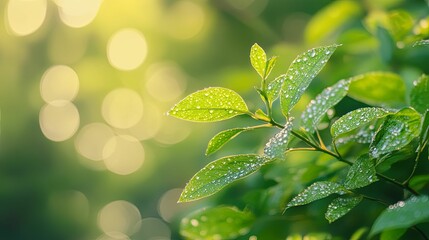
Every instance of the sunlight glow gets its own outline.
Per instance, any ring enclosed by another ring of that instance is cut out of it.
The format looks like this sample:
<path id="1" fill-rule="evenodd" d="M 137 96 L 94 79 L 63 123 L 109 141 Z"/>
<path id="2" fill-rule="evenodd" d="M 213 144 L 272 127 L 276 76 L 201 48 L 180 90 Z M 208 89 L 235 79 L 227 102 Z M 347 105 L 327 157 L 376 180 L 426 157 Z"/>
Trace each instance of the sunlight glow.
<path id="1" fill-rule="evenodd" d="M 13 34 L 20 36 L 28 35 L 34 32 L 40 28 L 46 18 L 47 2 L 46 0 L 9 0 L 6 10 L 5 19 Z"/>
<path id="2" fill-rule="evenodd" d="M 138 170 L 142 165 L 144 161 L 145 155 L 144 149 L 140 142 L 135 138 L 131 136 L 127 135 L 121 135 L 113 137 L 107 142 L 103 151 L 103 158 L 107 169 L 112 172 L 116 174 L 123 175 L 127 175 L 132 173 Z"/>
<path id="3" fill-rule="evenodd" d="M 179 67 L 174 64 L 169 63 L 163 64 L 156 64 L 150 67 L 148 71 L 148 75 L 145 86 L 149 94 L 157 100 L 164 102 L 169 102 L 177 100 L 185 92 L 186 88 L 186 76 Z"/>
<path id="4" fill-rule="evenodd" d="M 56 101 L 44 105 L 41 110 L 39 116 L 39 121 L 41 129 L 44 135 L 49 139 L 53 141 L 64 141 L 72 137 L 78 128 L 80 120 L 79 113 L 77 109 L 73 103 L 66 101 Z"/>
<path id="5" fill-rule="evenodd" d="M 85 126 L 80 130 L 75 139 L 75 146 L 77 151 L 83 156 L 89 159 L 96 161 L 103 160 L 103 157 L 109 157 L 107 156 L 103 156 L 103 150 L 107 142 L 113 137 L 114 137 L 114 133 L 110 127 L 105 124 L 101 123 L 93 123 Z"/>
<path id="6" fill-rule="evenodd" d="M 129 128 L 137 124 L 141 119 L 143 115 L 143 103 L 141 98 L 139 94 L 133 90 L 124 88 L 120 88 L 112 91 L 104 98 L 102 105 L 102 113 L 103 117 L 107 123 L 116 128 Z"/>
<path id="7" fill-rule="evenodd" d="M 76 96 L 78 92 L 79 88 L 79 80 L 77 75 L 75 71 L 69 67 L 64 65 L 58 65 L 50 68 L 46 70 L 41 80 L 40 87 L 40 92 L 42 97 L 45 102 L 50 102 L 58 100 L 63 100 L 72 101 Z"/>
<path id="8" fill-rule="evenodd" d="M 198 5 L 192 1 L 186 0 L 182 0 L 175 3 L 167 13 L 165 17 L 166 23 L 166 28 L 171 36 L 178 39 L 183 40 L 189 39 L 196 36 L 203 28 L 206 18 L 205 14 L 202 8 Z"/>
<path id="9" fill-rule="evenodd" d="M 140 229 L 140 224 L 141 216 L 139 211 L 137 207 L 131 203 L 123 200 L 120 200 L 111 202 L 103 207 L 98 214 L 98 225 L 101 230 L 108 235 L 114 239 L 121 235 L 115 234 L 109 234 L 112 233 L 121 233 L 130 236 L 136 232 Z"/>
<path id="10" fill-rule="evenodd" d="M 91 23 L 95 18 L 102 2 L 102 0 L 55 0 L 56 5 L 57 3 L 60 18 L 64 24 L 74 28 L 80 28 L 85 26 Z"/>
<path id="11" fill-rule="evenodd" d="M 167 240 L 171 239 L 171 231 L 168 225 L 160 219 L 158 218 L 145 218 L 140 221 L 140 231 L 135 234 L 135 239 L 140 239 Z"/>
<path id="12" fill-rule="evenodd" d="M 167 222 L 171 222 L 178 212 L 179 213 L 181 209 L 182 211 L 184 208 L 185 204 L 183 203 L 180 204 L 177 202 L 180 196 L 183 189 L 179 188 L 174 188 L 176 189 L 171 189 L 164 193 L 160 199 L 158 205 L 158 212 L 161 217 Z"/>
<path id="13" fill-rule="evenodd" d="M 125 129 L 117 129 L 117 132 L 121 134 L 131 135 L 141 141 L 150 139 L 154 137 L 158 132 L 161 127 L 161 118 L 162 114 L 156 105 L 148 103 L 144 103 L 144 112 L 143 116 L 139 122 L 135 125 L 129 128 Z"/>
<path id="14" fill-rule="evenodd" d="M 131 70 L 135 69 L 141 65 L 145 59 L 148 51 L 146 41 L 143 35 L 140 31 L 130 28 L 126 28 L 128 29 L 123 29 L 115 33 L 110 39 L 107 46 L 107 56 L 109 61 L 112 66 L 120 70 Z"/>

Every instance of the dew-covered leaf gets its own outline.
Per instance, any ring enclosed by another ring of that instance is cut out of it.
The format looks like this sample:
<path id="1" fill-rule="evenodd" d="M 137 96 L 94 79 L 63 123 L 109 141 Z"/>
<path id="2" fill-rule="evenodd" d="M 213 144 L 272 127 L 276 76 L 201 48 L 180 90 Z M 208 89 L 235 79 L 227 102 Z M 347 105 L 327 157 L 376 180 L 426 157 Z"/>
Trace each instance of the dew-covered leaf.
<path id="1" fill-rule="evenodd" d="M 334 85 L 329 87 L 325 89 L 313 100 L 309 103 L 305 111 L 303 112 L 301 117 L 302 125 L 307 132 L 313 132 L 315 128 L 327 111 L 334 106 L 346 96 L 350 82 L 349 80 L 341 80 Z"/>
<path id="2" fill-rule="evenodd" d="M 235 239 L 240 236 L 247 234 L 255 220 L 255 218 L 251 212 L 247 211 L 240 211 L 234 207 L 222 206 L 203 209 L 190 214 L 181 220 L 180 227 L 180 234 L 188 239 Z"/>
<path id="3" fill-rule="evenodd" d="M 335 142 L 337 146 L 351 142 L 363 144 L 367 144 L 371 143 L 373 139 L 376 134 L 377 129 L 375 124 L 369 124 L 363 126 L 356 130 L 354 130 L 348 134 L 344 134 L 344 136 L 338 137 Z"/>
<path id="4" fill-rule="evenodd" d="M 322 181 L 320 182 L 316 182 L 311 185 L 298 195 L 295 197 L 287 204 L 286 209 L 290 208 L 291 207 L 304 205 L 312 202 L 329 196 L 330 195 L 335 193 L 342 194 L 344 193 L 345 189 L 343 186 L 337 183 L 333 182 L 326 181 Z"/>
<path id="5" fill-rule="evenodd" d="M 414 48 L 416 46 L 429 45 L 429 39 L 425 39 L 427 40 L 421 40 L 417 41 L 413 44 Z"/>
<path id="6" fill-rule="evenodd" d="M 328 208 L 325 214 L 325 218 L 331 223 L 335 221 L 345 215 L 362 201 L 362 197 L 360 196 L 344 196 L 346 197 L 341 196 L 333 200 L 328 207 Z"/>
<path id="7" fill-rule="evenodd" d="M 292 129 L 292 119 L 289 119 L 286 123 L 284 128 L 268 141 L 269 142 L 265 145 L 264 152 L 265 156 L 269 157 L 269 158 L 273 159 L 275 158 L 280 159 L 284 158 L 284 155 L 287 149 L 287 145 L 288 145 Z"/>
<path id="8" fill-rule="evenodd" d="M 429 108 L 429 77 L 426 75 L 422 75 L 419 79 L 414 82 L 414 86 L 412 90 L 411 91 L 410 98 L 411 104 L 415 109 L 421 113 L 425 113 Z"/>
<path id="9" fill-rule="evenodd" d="M 222 158 L 210 163 L 194 175 L 187 184 L 180 197 L 179 202 L 186 202 L 200 199 L 211 195 L 217 192 L 229 184 L 256 171 L 270 159 L 256 155 L 236 155 Z"/>
<path id="10" fill-rule="evenodd" d="M 420 132 L 421 119 L 420 114 L 411 108 L 404 108 L 396 113 L 388 116 L 378 131 L 370 147 L 370 154 L 373 158 L 377 158 L 384 154 L 389 153 L 396 150 L 399 150 L 405 146 L 418 136 Z"/>
<path id="11" fill-rule="evenodd" d="M 363 108 L 352 111 L 339 118 L 337 121 L 332 124 L 331 129 L 331 134 L 334 139 L 343 134 L 351 131 L 371 122 L 376 119 L 386 116 L 388 113 L 387 111 L 381 108 L 373 108 L 369 107 L 367 108 Z"/>
<path id="12" fill-rule="evenodd" d="M 182 100 L 171 109 L 168 114 L 175 117 L 186 120 L 200 122 L 210 122 L 228 119 L 238 115 L 248 113 L 248 107 L 240 95 L 229 89 L 218 87 L 211 87 L 196 92 L 189 95 Z"/>
<path id="13" fill-rule="evenodd" d="M 266 66 L 264 78 L 266 79 L 269 75 L 274 67 L 276 62 L 277 62 L 277 56 L 274 56 L 269 59 L 268 60 L 266 64 Z"/>
<path id="14" fill-rule="evenodd" d="M 349 92 L 349 96 L 357 100 L 369 105 L 378 106 L 385 106 L 394 107 L 401 106 L 405 105 L 405 92 L 406 90 L 404 82 L 399 75 L 393 73 L 385 72 L 372 72 L 354 77 L 350 85 Z"/>
<path id="15" fill-rule="evenodd" d="M 350 168 L 347 174 L 345 182 L 344 187 L 348 189 L 354 189 L 364 187 L 378 180 L 376 174 L 374 160 L 367 155 L 363 155 L 358 158 Z"/>
<path id="16" fill-rule="evenodd" d="M 274 80 L 268 84 L 267 91 L 267 96 L 270 103 L 270 104 L 272 103 L 278 98 L 282 85 L 286 78 L 286 75 L 284 74 L 282 75 L 281 75 Z"/>
<path id="17" fill-rule="evenodd" d="M 293 62 L 292 62 L 287 71 L 286 76 L 283 82 L 280 94 L 281 104 L 282 111 L 285 116 L 289 116 L 289 111 L 293 108 L 309 85 L 314 77 L 320 72 L 336 49 L 340 45 L 333 45 L 311 49 L 297 56 Z"/>
<path id="18" fill-rule="evenodd" d="M 265 52 L 259 45 L 255 43 L 251 48 L 250 55 L 250 60 L 251 64 L 258 74 L 263 78 L 265 77 L 265 72 L 267 61 L 267 57 Z"/>
<path id="19" fill-rule="evenodd" d="M 400 201 L 390 206 L 381 213 L 375 221 L 373 225 L 370 233 L 370 237 L 385 230 L 391 230 L 395 229 L 408 228 L 417 224 L 420 223 L 429 221 L 429 197 L 425 195 L 423 195 L 416 197 L 414 196 L 409 199 L 405 201 Z"/>
<path id="20" fill-rule="evenodd" d="M 217 151 L 229 141 L 235 137 L 239 134 L 244 131 L 249 130 L 249 128 L 235 128 L 233 129 L 225 130 L 221 132 L 216 135 L 209 141 L 208 146 L 206 150 L 206 155 L 209 155 Z"/>

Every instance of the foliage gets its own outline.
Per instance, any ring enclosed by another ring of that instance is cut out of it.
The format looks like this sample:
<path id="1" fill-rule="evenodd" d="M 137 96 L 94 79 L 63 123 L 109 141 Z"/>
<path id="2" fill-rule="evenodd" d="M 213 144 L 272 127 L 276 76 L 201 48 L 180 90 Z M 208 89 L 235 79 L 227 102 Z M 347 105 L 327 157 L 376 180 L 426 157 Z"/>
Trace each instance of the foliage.
<path id="1" fill-rule="evenodd" d="M 293 60 L 285 73 L 270 81 L 270 74 L 279 59 L 275 56 L 268 59 L 266 52 L 256 43 L 250 48 L 250 63 L 260 78 L 260 87 L 256 88 L 265 108 L 252 111 L 248 107 L 256 104 L 246 104 L 237 92 L 222 88 L 208 88 L 190 95 L 173 107 L 169 112 L 171 116 L 195 122 L 209 122 L 229 119 L 238 115 L 255 120 L 261 124 L 224 130 L 210 140 L 206 153 L 211 154 L 219 150 L 227 143 L 240 134 L 245 134 L 257 128 L 277 128 L 276 132 L 257 153 L 233 155 L 215 160 L 199 171 L 187 184 L 179 200 L 186 202 L 208 197 L 240 179 L 258 171 L 262 175 L 263 181 L 274 180 L 274 185 L 266 185 L 252 196 L 245 206 L 251 209 L 262 218 L 269 218 L 273 215 L 293 216 L 296 207 L 332 199 L 323 214 L 330 224 L 339 220 L 360 205 L 376 205 L 381 209 L 376 212 L 365 212 L 374 224 L 367 233 L 365 223 L 355 229 L 352 239 L 358 239 L 366 234 L 370 237 L 380 234 L 382 239 L 404 235 L 408 231 L 427 240 L 428 234 L 420 227 L 429 221 L 427 211 L 428 193 L 425 187 L 429 182 L 427 175 L 429 116 L 428 111 L 429 78 L 420 72 L 411 87 L 402 75 L 392 70 L 374 70 L 347 77 L 324 89 L 310 101 L 303 98 L 313 79 L 322 71 L 338 48 L 353 48 L 353 43 L 342 43 L 313 48 L 300 54 Z M 369 15 L 365 20 L 366 27 L 380 42 L 380 53 L 383 61 L 390 62 L 405 44 L 409 49 L 424 47 L 428 42 L 424 39 L 427 35 L 406 11 L 393 11 L 380 15 Z M 313 21 L 309 27 L 315 29 L 330 8 L 346 8 L 356 16 L 362 13 L 359 5 L 350 1 L 341 1 L 333 4 Z M 290 156 L 304 151 L 319 152 L 317 160 L 291 164 Z M 199 226 L 193 230 L 193 238 L 206 238 L 197 231 L 205 232 L 226 220 L 226 214 L 203 229 Z M 334 109 L 345 100 L 354 102 L 359 107 L 349 106 L 344 114 L 335 116 Z M 401 197 L 388 198 L 369 189 L 390 189 L 401 192 Z M 246 237 L 259 234 L 256 220 L 250 231 L 240 231 L 239 226 L 233 232 Z M 312 41 L 318 41 L 332 34 L 314 30 L 306 36 Z M 211 214 L 222 216 L 224 207 L 204 209 L 195 214 Z M 306 101 L 308 102 L 299 118 L 295 108 Z M 187 219 L 181 227 L 183 232 L 189 232 L 191 228 Z M 260 203 L 276 205 L 267 207 L 275 211 L 266 213 Z M 302 172 L 291 170 L 300 167 Z M 206 239 L 217 239 L 213 236 Z M 345 17 L 341 21 L 349 20 Z"/>

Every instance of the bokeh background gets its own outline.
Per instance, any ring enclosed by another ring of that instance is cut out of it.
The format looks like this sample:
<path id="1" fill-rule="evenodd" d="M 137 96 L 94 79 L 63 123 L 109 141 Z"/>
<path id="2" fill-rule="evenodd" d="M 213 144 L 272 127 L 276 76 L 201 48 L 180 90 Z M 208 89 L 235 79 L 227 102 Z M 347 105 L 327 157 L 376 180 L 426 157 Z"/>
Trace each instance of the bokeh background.
<path id="1" fill-rule="evenodd" d="M 182 188 L 193 174 L 209 162 L 224 154 L 257 152 L 269 137 L 258 132 L 242 138 L 217 156 L 204 157 L 206 142 L 218 131 L 251 123 L 243 118 L 241 122 L 228 121 L 209 125 L 189 123 L 173 119 L 165 114 L 176 102 L 191 92 L 210 86 L 221 86 L 233 89 L 243 95 L 252 110 L 260 107 L 254 87 L 260 84 L 248 61 L 250 46 L 257 41 L 270 55 L 281 56 L 271 76 L 284 73 L 292 59 L 305 49 L 331 43 L 344 43 L 343 47 L 317 79 L 303 101 L 308 101 L 312 94 L 344 77 L 349 77 L 366 71 L 390 69 L 395 59 L 395 51 L 406 46 L 405 36 L 386 40 L 391 46 L 373 32 L 374 22 L 383 24 L 380 15 L 393 9 L 405 9 L 413 15 L 413 35 L 428 34 L 427 3 L 422 0 L 370 0 L 364 1 L 292 0 L 46 0 L 1 0 L 0 5 L 0 202 L 0 239 L 158 239 L 180 239 L 178 228 L 181 216 L 193 210 L 217 202 L 216 197 L 188 204 L 176 204 Z M 419 61 L 428 55 L 427 51 L 411 51 L 405 60 L 412 63 L 398 70 L 410 84 L 428 65 Z M 238 196 L 236 191 L 223 195 L 223 199 Z M 306 104 L 300 104 L 296 109 L 298 113 Z"/>

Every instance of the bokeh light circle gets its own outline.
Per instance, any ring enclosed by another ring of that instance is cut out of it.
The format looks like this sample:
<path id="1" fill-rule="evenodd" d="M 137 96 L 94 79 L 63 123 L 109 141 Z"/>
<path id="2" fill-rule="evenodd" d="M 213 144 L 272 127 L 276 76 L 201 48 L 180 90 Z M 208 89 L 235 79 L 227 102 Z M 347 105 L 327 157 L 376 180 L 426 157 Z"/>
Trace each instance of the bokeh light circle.
<path id="1" fill-rule="evenodd" d="M 63 23 L 71 27 L 76 28 L 80 28 L 85 26 L 91 23 L 95 18 L 102 2 L 102 0 L 55 0 L 56 5 L 57 3 L 60 18 Z"/>
<path id="2" fill-rule="evenodd" d="M 122 233 L 116 232 L 110 232 L 106 234 L 104 234 L 96 239 L 97 240 L 130 240 L 130 238 L 126 235 Z"/>
<path id="3" fill-rule="evenodd" d="M 161 217 L 167 222 L 171 222 L 175 216 L 179 211 L 183 209 L 184 205 L 177 202 L 183 190 L 184 189 L 178 188 L 174 188 L 176 189 L 171 189 L 164 193 L 160 199 L 158 205 L 158 212 Z"/>
<path id="4" fill-rule="evenodd" d="M 129 128 L 137 124 L 141 120 L 143 113 L 143 103 L 140 95 L 136 92 L 130 89 L 123 88 L 119 88 L 112 91 L 104 98 L 102 105 L 102 113 L 103 117 L 107 123 L 116 128 Z"/>
<path id="5" fill-rule="evenodd" d="M 107 142 L 114 136 L 114 132 L 110 127 L 105 124 L 101 123 L 92 123 L 87 125 L 80 129 L 75 139 L 75 146 L 77 151 L 83 156 L 89 159 L 96 161 L 102 160 L 104 156 L 103 155 L 103 150 Z"/>
<path id="6" fill-rule="evenodd" d="M 98 225 L 101 230 L 108 235 L 115 238 L 115 234 L 110 235 L 109 233 L 121 233 L 130 236 L 136 232 L 140 229 L 140 225 L 141 215 L 137 207 L 131 203 L 127 201 L 121 200 L 111 202 L 103 207 L 98 214 Z"/>
<path id="7" fill-rule="evenodd" d="M 39 29 L 43 23 L 46 17 L 47 5 L 47 0 L 9 0 L 6 11 L 5 17 L 9 27 L 13 33 L 19 36 L 29 35 Z"/>
<path id="8" fill-rule="evenodd" d="M 177 39 L 184 40 L 192 38 L 196 36 L 203 29 L 206 19 L 205 13 L 201 6 L 192 1 L 186 0 L 176 1 L 174 5 L 169 9 L 168 13 L 165 17 L 166 25 L 167 30 L 171 36 Z"/>
<path id="9" fill-rule="evenodd" d="M 63 65 L 56 65 L 46 70 L 42 77 L 40 85 L 40 93 L 42 97 L 45 102 L 51 102 L 57 100 L 63 100 L 72 101 L 76 96 L 78 92 L 79 88 L 79 81 L 78 76 L 75 71 L 71 68 L 67 66 Z"/>
<path id="10" fill-rule="evenodd" d="M 164 240 L 172 239 L 171 238 L 171 231 L 168 225 L 160 219 L 158 218 L 145 218 L 140 221 L 140 231 L 135 234 L 135 239 Z"/>
<path id="11" fill-rule="evenodd" d="M 112 66 L 120 70 L 131 70 L 135 69 L 141 65 L 145 59 L 147 54 L 148 49 L 145 37 L 143 35 L 140 31 L 131 28 L 127 28 L 119 31 L 114 34 L 110 39 L 107 46 L 107 56 L 109 61 Z"/>
<path id="12" fill-rule="evenodd" d="M 80 120 L 79 113 L 77 109 L 74 104 L 68 101 L 56 101 L 46 104 L 42 108 L 39 114 L 39 119 L 40 127 L 44 135 L 49 139 L 53 141 L 64 141 L 72 137 L 77 130 L 79 126 Z"/>
<path id="13" fill-rule="evenodd" d="M 152 66 L 148 71 L 148 76 L 146 80 L 146 89 L 150 95 L 159 101 L 166 102 L 174 101 L 183 95 L 186 89 L 186 79 L 185 75 L 181 70 L 181 69 L 174 64 L 157 64 Z"/>
<path id="14" fill-rule="evenodd" d="M 111 138 L 106 144 L 103 151 L 103 156 L 105 163 L 107 169 L 112 172 L 121 175 L 127 175 L 132 173 L 138 170 L 142 165 L 144 161 L 145 155 L 144 149 L 140 142 L 135 138 L 131 136 L 127 135 L 120 135 Z"/>

